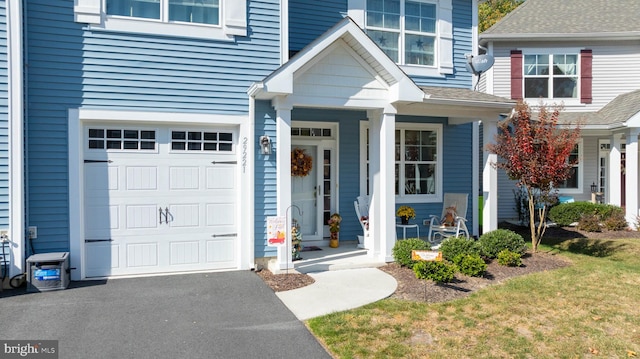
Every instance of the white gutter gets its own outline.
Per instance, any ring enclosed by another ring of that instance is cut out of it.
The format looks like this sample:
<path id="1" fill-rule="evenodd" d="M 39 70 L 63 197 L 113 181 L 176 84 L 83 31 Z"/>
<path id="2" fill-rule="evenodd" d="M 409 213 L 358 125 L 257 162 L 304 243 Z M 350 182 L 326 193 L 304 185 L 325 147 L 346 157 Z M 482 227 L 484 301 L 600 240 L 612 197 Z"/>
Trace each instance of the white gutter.
<path id="1" fill-rule="evenodd" d="M 515 102 L 511 103 L 489 102 L 485 101 L 467 100 L 450 99 L 436 98 L 437 99 L 430 98 L 426 98 L 423 102 L 425 104 L 438 104 L 452 106 L 477 107 L 497 109 L 509 109 L 513 108 L 516 104 Z"/>
<path id="2" fill-rule="evenodd" d="M 600 40 L 635 40 L 640 39 L 640 32 L 636 31 L 630 31 L 626 32 L 602 32 L 580 33 L 570 34 L 572 33 L 518 33 L 496 34 L 480 34 L 480 43 L 485 44 L 489 41 L 508 41 L 512 40 L 525 41 L 553 40 L 562 41 L 587 40 L 591 40 L 595 41 Z"/>

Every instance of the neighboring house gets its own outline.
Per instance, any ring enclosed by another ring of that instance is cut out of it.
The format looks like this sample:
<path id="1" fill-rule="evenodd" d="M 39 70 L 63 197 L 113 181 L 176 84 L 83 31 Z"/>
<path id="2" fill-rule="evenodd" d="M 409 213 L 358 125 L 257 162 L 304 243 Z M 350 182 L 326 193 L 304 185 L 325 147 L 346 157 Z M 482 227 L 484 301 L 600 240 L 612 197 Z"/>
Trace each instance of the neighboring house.
<path id="1" fill-rule="evenodd" d="M 352 203 L 362 193 L 371 195 L 369 253 L 374 260 L 389 261 L 396 238 L 395 211 L 400 204 L 412 204 L 418 213 L 417 222 L 441 211 L 444 192 L 470 193 L 469 228 L 478 229 L 478 171 L 483 160 L 477 155 L 479 121 L 494 122 L 514 105 L 511 100 L 472 91 L 473 77 L 465 68 L 465 54 L 477 53 L 477 0 L 338 0 L 319 2 L 308 0 L 221 0 L 197 6 L 183 1 L 93 0 L 0 1 L 7 33 L 7 85 L 1 138 L 10 138 L 0 168 L 10 175 L 0 194 L 3 210 L 0 225 L 8 229 L 13 251 L 11 274 L 24 272 L 24 261 L 31 253 L 70 251 L 72 279 L 187 271 L 248 269 L 276 257 L 275 270 L 290 267 L 285 250 L 267 246 L 267 216 L 285 216 L 300 223 L 304 244 L 328 244 L 327 217 L 334 212 L 342 213 L 341 240 L 355 240 L 361 229 Z M 305 150 L 314 162 L 306 177 L 291 177 L 291 150 Z M 485 228 L 496 227 L 494 198 L 485 194 Z M 497 185 L 496 171 L 485 165 L 485 185 Z M 26 239 L 28 227 L 37 227 L 37 238 Z"/>
<path id="2" fill-rule="evenodd" d="M 481 77 L 480 88 L 489 93 L 518 100 L 523 99 L 534 107 L 542 102 L 548 105 L 562 104 L 561 122 L 582 123 L 582 138 L 573 154 L 579 161 L 571 178 L 558 186 L 560 195 L 569 196 L 580 202 L 592 200 L 592 185 L 604 202 L 625 207 L 628 222 L 634 226 L 638 212 L 638 135 L 640 131 L 640 32 L 640 2 L 633 0 L 613 0 L 609 1 L 589 0 L 526 0 L 523 4 L 492 27 L 480 35 L 480 45 L 486 47 L 495 58 L 495 65 Z M 499 191 L 499 219 L 516 218 L 513 185 L 501 172 Z"/>

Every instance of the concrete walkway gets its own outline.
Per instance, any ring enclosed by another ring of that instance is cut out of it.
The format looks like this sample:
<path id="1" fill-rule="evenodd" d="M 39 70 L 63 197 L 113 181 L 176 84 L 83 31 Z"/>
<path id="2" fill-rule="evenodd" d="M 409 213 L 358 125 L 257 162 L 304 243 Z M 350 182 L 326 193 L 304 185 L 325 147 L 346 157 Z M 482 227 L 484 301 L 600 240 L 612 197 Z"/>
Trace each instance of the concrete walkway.
<path id="1" fill-rule="evenodd" d="M 308 274 L 316 280 L 313 284 L 302 288 L 275 293 L 280 299 L 298 319 L 305 320 L 319 316 L 355 308 L 383 299 L 393 294 L 397 286 L 396 280 L 391 276 L 376 268 L 360 268 L 358 269 L 347 269 L 310 273 Z"/>
<path id="2" fill-rule="evenodd" d="M 319 316 L 355 308 L 383 299 L 393 294 L 397 287 L 397 282 L 392 276 L 376 268 L 385 264 L 368 258 L 366 250 L 359 249 L 347 242 L 338 248 L 322 247 L 319 251 L 301 252 L 303 260 L 294 262 L 296 271 L 310 275 L 316 281 L 312 285 L 289 291 L 275 293 L 290 311 L 300 320 L 305 320 Z"/>

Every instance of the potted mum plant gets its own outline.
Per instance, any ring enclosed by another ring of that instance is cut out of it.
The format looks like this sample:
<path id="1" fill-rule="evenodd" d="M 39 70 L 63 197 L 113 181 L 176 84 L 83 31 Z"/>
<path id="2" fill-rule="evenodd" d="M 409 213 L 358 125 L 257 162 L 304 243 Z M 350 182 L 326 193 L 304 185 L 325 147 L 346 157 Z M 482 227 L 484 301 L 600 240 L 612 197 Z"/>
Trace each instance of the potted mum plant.
<path id="1" fill-rule="evenodd" d="M 332 248 L 337 248 L 339 244 L 339 237 L 340 225 L 342 218 L 338 213 L 333 213 L 328 221 L 329 228 L 330 234 L 330 241 L 329 246 Z"/>
<path id="2" fill-rule="evenodd" d="M 415 219 L 416 213 L 415 215 L 415 211 L 412 207 L 403 205 L 399 207 L 396 213 L 397 216 L 401 218 L 401 223 L 405 225 L 409 223 L 409 219 Z"/>

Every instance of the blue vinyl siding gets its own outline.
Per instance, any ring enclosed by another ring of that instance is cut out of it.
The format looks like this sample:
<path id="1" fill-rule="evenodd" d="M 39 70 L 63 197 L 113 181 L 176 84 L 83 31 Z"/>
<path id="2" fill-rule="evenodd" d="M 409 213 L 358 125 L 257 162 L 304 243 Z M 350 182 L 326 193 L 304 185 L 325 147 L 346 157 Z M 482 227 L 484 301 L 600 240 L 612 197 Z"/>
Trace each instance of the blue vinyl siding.
<path id="1" fill-rule="evenodd" d="M 28 225 L 38 226 L 39 239 L 33 242 L 35 251 L 69 250 L 68 155 L 68 110 L 77 107 L 100 109 L 208 113 L 238 115 L 248 115 L 248 96 L 246 91 L 253 82 L 260 81 L 280 65 L 280 5 L 278 0 L 253 0 L 248 2 L 249 37 L 236 37 L 234 41 L 214 41 L 181 37 L 156 36 L 100 30 L 88 30 L 84 24 L 74 22 L 74 0 L 26 0 L 26 34 L 28 71 L 26 75 L 28 103 L 27 124 Z"/>
<path id="2" fill-rule="evenodd" d="M 267 247 L 267 229 L 266 220 L 268 216 L 277 216 L 277 192 L 276 169 L 276 152 L 278 148 L 276 136 L 276 113 L 271 105 L 270 101 L 256 101 L 255 108 L 256 125 L 254 142 L 258 143 L 259 137 L 265 134 L 269 136 L 272 140 L 273 151 L 271 155 L 264 155 L 260 153 L 260 149 L 256 145 L 255 162 L 255 187 L 254 191 L 255 199 L 254 225 L 255 240 L 254 244 L 256 258 L 269 257 L 276 257 L 276 247 Z"/>
<path id="3" fill-rule="evenodd" d="M 291 51 L 299 51 L 345 17 L 347 13 L 347 0 L 328 0 L 324 1 L 310 0 L 289 0 L 289 25 L 290 29 L 289 34 L 290 38 L 289 47 Z"/>
<path id="4" fill-rule="evenodd" d="M 290 37 L 289 46 L 291 51 L 298 51 L 341 20 L 347 11 L 348 0 L 336 0 L 319 2 L 312 0 L 290 0 Z M 443 77 L 427 77 L 413 76 L 414 81 L 421 86 L 436 86 L 470 88 L 472 84 L 472 75 L 466 70 L 464 53 L 472 53 L 472 0 L 452 0 L 453 20 L 454 74 Z"/>
<path id="5" fill-rule="evenodd" d="M 11 220 L 10 216 L 9 185 L 9 155 L 10 150 L 9 137 L 8 102 L 8 78 L 7 47 L 7 30 L 6 1 L 2 0 L 0 3 L 0 228 L 7 229 Z"/>
<path id="6" fill-rule="evenodd" d="M 466 70 L 465 64 L 466 60 L 464 56 L 465 53 L 472 53 L 472 0 L 452 0 L 453 14 L 453 42 L 454 74 L 448 75 L 442 78 L 412 77 L 419 86 L 437 86 L 450 87 L 471 88 L 472 84 L 472 74 Z"/>

